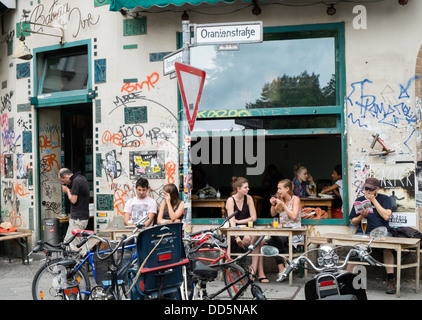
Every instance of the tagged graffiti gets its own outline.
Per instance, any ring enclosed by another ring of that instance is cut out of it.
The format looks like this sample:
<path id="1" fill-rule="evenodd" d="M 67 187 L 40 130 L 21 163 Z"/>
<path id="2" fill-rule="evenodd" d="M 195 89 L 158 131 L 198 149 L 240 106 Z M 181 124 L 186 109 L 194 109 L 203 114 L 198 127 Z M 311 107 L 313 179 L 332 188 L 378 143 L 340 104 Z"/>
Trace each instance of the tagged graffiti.
<path id="1" fill-rule="evenodd" d="M 58 5 L 58 0 L 54 0 L 53 3 L 48 10 L 44 10 L 44 5 L 40 4 L 33 9 L 30 17 L 30 21 L 36 23 L 44 25 L 50 25 L 57 20 L 59 24 L 65 25 L 69 21 L 75 17 L 77 22 L 75 27 L 76 31 L 72 35 L 74 38 L 78 36 L 80 30 L 95 25 L 99 22 L 100 17 L 99 14 L 95 20 L 94 16 L 90 13 L 84 18 L 79 8 L 75 7 L 71 8 L 70 3 L 66 3 L 62 5 Z M 38 27 L 37 31 L 43 31 L 42 27 Z"/>
<path id="2" fill-rule="evenodd" d="M 103 133 L 102 138 L 102 142 L 104 145 L 113 144 L 117 146 L 133 148 L 134 147 L 139 147 L 146 144 L 142 139 L 144 133 L 144 129 L 142 125 L 138 125 L 128 126 L 124 125 L 120 127 L 118 132 L 113 134 L 108 130 Z"/>
<path id="3" fill-rule="evenodd" d="M 143 89 L 145 85 L 150 92 L 151 88 L 155 88 L 155 86 L 159 80 L 159 75 L 157 72 L 153 72 L 151 75 L 147 76 L 147 80 L 144 81 L 139 84 L 139 83 L 134 84 L 130 83 L 126 83 L 122 86 L 121 91 L 122 92 L 132 93 L 132 92 L 140 90 L 144 90 Z"/>
<path id="4" fill-rule="evenodd" d="M 368 93 L 368 88 L 373 83 L 371 80 L 365 79 L 351 84 L 351 93 L 347 96 L 347 100 L 352 107 L 358 107 L 358 112 L 353 111 L 349 113 L 348 117 L 353 124 L 359 127 L 367 127 L 365 119 L 375 120 L 379 123 L 396 128 L 411 128 L 411 133 L 404 142 L 407 148 L 411 151 L 411 149 L 407 143 L 415 131 L 415 125 L 417 121 L 417 117 L 408 104 L 408 100 L 410 96 L 408 91 L 411 85 L 418 77 L 412 77 L 405 85 L 399 84 L 400 93 L 396 93 L 392 88 L 388 86 L 382 91 L 381 96 L 382 100 L 373 95 Z"/>
<path id="5" fill-rule="evenodd" d="M 167 178 L 167 182 L 170 184 L 174 184 L 175 182 L 174 173 L 175 175 L 176 164 L 172 161 L 168 162 L 167 162 L 165 166 L 166 174 Z"/>
<path id="6" fill-rule="evenodd" d="M 2 149 L 2 153 L 7 153 L 9 152 L 14 153 L 18 145 L 17 143 L 21 137 L 20 133 L 16 138 L 15 131 L 11 128 L 5 128 L 2 133 L 2 142 L 3 140 Z"/>
<path id="7" fill-rule="evenodd" d="M 11 104 L 11 97 L 12 97 L 14 92 L 12 91 L 11 91 L 8 93 L 5 94 L 7 95 L 0 97 L 1 106 L 0 109 L 0 113 L 3 114 L 5 110 L 10 112 L 12 109 L 11 110 L 12 105 Z"/>

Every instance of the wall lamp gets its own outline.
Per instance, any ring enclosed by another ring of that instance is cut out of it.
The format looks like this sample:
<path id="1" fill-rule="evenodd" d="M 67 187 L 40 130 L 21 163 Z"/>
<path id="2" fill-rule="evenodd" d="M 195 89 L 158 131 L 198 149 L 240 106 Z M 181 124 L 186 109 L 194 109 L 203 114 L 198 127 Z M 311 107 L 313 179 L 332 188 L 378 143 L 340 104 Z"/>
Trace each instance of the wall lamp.
<path id="1" fill-rule="evenodd" d="M 252 1 L 253 5 L 252 14 L 256 15 L 256 16 L 260 15 L 262 11 L 260 7 L 258 5 L 256 0 L 254 0 Z"/>
<path id="2" fill-rule="evenodd" d="M 333 3 L 331 3 L 329 7 L 328 7 L 326 11 L 327 15 L 328 15 L 332 16 L 336 14 L 336 10 Z"/>
<path id="3" fill-rule="evenodd" d="M 59 37 L 60 39 L 60 44 L 63 45 L 64 43 L 64 32 L 63 28 L 46 25 L 32 22 L 28 21 L 27 19 L 30 11 L 24 9 L 22 17 L 20 24 L 20 30 L 21 34 L 19 38 L 20 41 L 15 50 L 13 54 L 13 58 L 21 59 L 26 60 L 31 60 L 33 56 L 30 51 L 30 50 L 25 44 L 25 39 L 24 32 L 29 32 L 29 33 L 45 35 Z M 59 29 L 61 33 L 60 35 L 52 33 L 48 33 L 41 31 L 45 28 Z M 37 31 L 31 30 L 31 25 L 41 27 Z M 23 28 L 24 24 L 30 27 L 26 29 Z"/>

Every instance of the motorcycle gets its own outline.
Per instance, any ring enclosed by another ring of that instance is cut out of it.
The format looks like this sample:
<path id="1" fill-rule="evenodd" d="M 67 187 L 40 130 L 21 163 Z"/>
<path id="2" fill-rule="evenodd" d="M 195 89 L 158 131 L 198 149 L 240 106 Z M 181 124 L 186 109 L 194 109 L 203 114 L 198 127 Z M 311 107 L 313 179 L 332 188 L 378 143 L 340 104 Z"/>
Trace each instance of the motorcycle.
<path id="1" fill-rule="evenodd" d="M 281 255 L 276 247 L 266 245 L 261 248 L 261 254 L 267 257 L 279 255 L 287 262 L 288 266 L 282 273 L 281 277 L 283 281 L 293 270 L 306 263 L 318 273 L 305 284 L 305 300 L 367 300 L 366 289 L 361 283 L 360 275 L 343 270 L 351 258 L 358 258 L 361 262 L 365 261 L 372 266 L 380 265 L 385 266 L 376 260 L 370 255 L 372 251 L 370 245 L 376 239 L 380 239 L 386 236 L 388 232 L 385 227 L 379 227 L 372 230 L 370 234 L 371 239 L 368 244 L 357 244 L 349 249 L 343 263 L 339 265 L 339 259 L 338 252 L 342 247 L 336 247 L 329 243 L 325 243 L 318 248 L 309 250 L 296 258 L 291 262 L 285 257 Z M 307 257 L 310 253 L 318 250 L 318 257 L 317 259 L 318 267 Z"/>

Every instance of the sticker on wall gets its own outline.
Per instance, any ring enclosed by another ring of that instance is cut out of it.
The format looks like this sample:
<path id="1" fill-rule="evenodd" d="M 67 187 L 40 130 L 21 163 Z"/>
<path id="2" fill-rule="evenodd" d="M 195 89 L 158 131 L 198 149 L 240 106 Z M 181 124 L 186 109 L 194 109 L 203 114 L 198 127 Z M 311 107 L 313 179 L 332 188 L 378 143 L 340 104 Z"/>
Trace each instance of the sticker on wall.
<path id="1" fill-rule="evenodd" d="M 165 151 L 159 151 L 149 151 L 129 152 L 129 163 L 130 179 L 135 179 L 141 177 L 149 179 L 165 179 Z"/>
<path id="2" fill-rule="evenodd" d="M 415 165 L 412 161 L 411 163 L 379 164 L 370 164 L 371 176 L 380 180 L 380 186 L 379 193 L 387 196 L 390 198 L 392 206 L 392 214 L 389 221 L 390 227 L 408 226 L 413 227 L 418 225 L 416 217 L 415 180 Z"/>
<path id="3" fill-rule="evenodd" d="M 11 154 L 5 154 L 4 157 L 4 166 L 5 178 L 13 178 L 13 155 Z"/>

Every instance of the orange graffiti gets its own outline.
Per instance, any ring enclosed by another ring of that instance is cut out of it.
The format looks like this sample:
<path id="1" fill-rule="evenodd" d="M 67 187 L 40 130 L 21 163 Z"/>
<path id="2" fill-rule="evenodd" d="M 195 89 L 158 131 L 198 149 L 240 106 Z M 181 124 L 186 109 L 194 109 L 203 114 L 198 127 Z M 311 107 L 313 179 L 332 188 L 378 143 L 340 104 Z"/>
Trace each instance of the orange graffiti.
<path id="1" fill-rule="evenodd" d="M 130 189 L 129 189 L 125 191 L 121 189 L 117 189 L 114 193 L 114 201 L 113 206 L 114 204 L 114 209 L 117 211 L 117 215 L 122 214 L 120 215 L 124 215 L 125 198 L 126 200 L 128 197 L 128 193 L 132 190 Z"/>
<path id="2" fill-rule="evenodd" d="M 25 196 L 31 193 L 29 192 L 24 193 L 26 192 L 24 192 L 23 185 L 19 183 L 18 182 L 15 186 L 14 190 L 16 194 L 18 194 L 20 196 Z"/>
<path id="3" fill-rule="evenodd" d="M 59 132 L 56 132 L 57 137 L 57 141 L 53 140 L 52 134 L 46 135 L 40 135 L 39 138 L 39 143 L 41 152 L 46 149 L 52 149 L 59 148 L 60 146 L 60 136 Z"/>
<path id="4" fill-rule="evenodd" d="M 122 135 L 117 133 L 113 134 L 109 133 L 111 132 L 107 130 L 108 131 L 105 131 L 102 137 L 102 143 L 104 144 L 108 144 L 106 143 L 110 142 L 118 146 L 122 146 L 121 142 L 122 136 Z"/>
<path id="5" fill-rule="evenodd" d="M 17 227 L 17 228 L 22 226 L 22 219 L 20 215 L 17 215 L 15 209 L 13 209 L 9 214 L 9 222 L 13 225 L 11 226 Z"/>
<path id="6" fill-rule="evenodd" d="M 168 177 L 167 180 L 168 183 L 175 183 L 175 181 L 174 177 L 176 165 L 173 161 L 166 163 L 165 168 L 167 176 Z"/>
<path id="7" fill-rule="evenodd" d="M 59 169 L 59 165 L 56 159 L 56 154 L 50 154 L 52 155 L 47 155 L 42 158 L 41 161 L 41 165 L 44 172 L 51 172 L 54 166 L 55 163 Z"/>
<path id="8" fill-rule="evenodd" d="M 136 84 L 126 83 L 122 86 L 121 91 L 121 92 L 125 91 L 128 93 L 134 92 L 135 91 L 142 90 L 145 84 L 148 88 L 148 92 L 150 89 L 150 87 L 154 88 L 159 79 L 159 75 L 156 71 L 149 76 L 147 76 L 147 80 L 142 82 L 141 84 L 137 83 Z"/>

